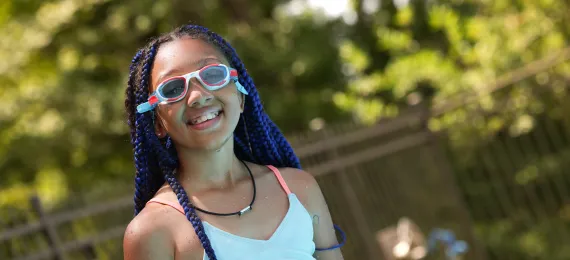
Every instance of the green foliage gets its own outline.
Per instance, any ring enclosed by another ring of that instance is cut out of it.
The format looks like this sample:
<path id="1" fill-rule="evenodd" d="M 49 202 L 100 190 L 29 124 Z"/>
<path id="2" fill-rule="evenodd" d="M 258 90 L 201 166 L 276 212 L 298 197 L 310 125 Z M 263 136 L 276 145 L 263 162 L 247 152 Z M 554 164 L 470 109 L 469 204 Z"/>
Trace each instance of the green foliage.
<path id="1" fill-rule="evenodd" d="M 208 27 L 226 37 L 235 47 L 256 82 L 268 112 L 284 132 L 307 129 L 309 121 L 318 116 L 332 122 L 344 114 L 334 106 L 330 97 L 335 90 L 340 91 L 344 85 L 343 75 L 339 71 L 339 59 L 332 41 L 334 24 L 318 25 L 308 16 L 292 17 L 275 12 L 276 6 L 287 1 L 258 1 L 247 3 L 240 1 L 209 1 L 190 5 L 183 1 L 108 1 L 102 0 L 70 1 L 4 1 L 0 7 L 0 31 L 3 37 L 0 54 L 4 61 L 0 65 L 0 80 L 4 87 L 0 91 L 3 100 L 0 105 L 0 171 L 6 176 L 0 186 L 0 207 L 10 204 L 23 206 L 32 192 L 38 192 L 49 203 L 56 203 L 68 194 L 111 182 L 131 183 L 133 178 L 132 155 L 124 113 L 123 102 L 129 63 L 137 48 L 142 47 L 148 38 L 169 30 L 190 20 Z"/>
<path id="2" fill-rule="evenodd" d="M 492 95 L 487 95 L 499 80 L 504 80 L 508 73 L 533 61 L 556 55 L 561 55 L 560 51 L 569 45 L 570 33 L 567 12 L 570 7 L 566 2 L 509 0 L 491 1 L 467 1 L 410 1 L 409 5 L 396 7 L 392 1 L 383 1 L 380 11 L 370 14 L 358 9 L 359 21 L 349 28 L 360 35 L 348 35 L 341 45 L 341 55 L 350 80 L 346 91 L 335 93 L 334 101 L 339 107 L 351 111 L 364 122 L 373 123 L 379 118 L 396 116 L 398 110 L 423 99 L 431 103 L 437 111 L 449 105 L 459 93 L 470 93 L 468 97 L 476 99 L 473 106 L 462 107 L 454 111 L 447 111 L 443 117 L 435 119 L 430 125 L 435 130 L 450 129 L 452 137 L 458 143 L 468 143 L 473 136 L 487 137 L 510 125 L 513 133 L 526 132 L 532 125 L 534 116 L 544 112 L 553 101 L 564 99 L 567 80 L 570 75 L 570 62 L 557 62 L 551 67 L 544 64 L 535 72 L 524 73 L 528 78 L 515 79 L 507 77 L 507 87 L 512 83 L 516 86 Z M 536 89 L 550 87 L 551 93 L 536 94 Z M 462 123 L 469 118 L 477 122 L 467 127 Z M 362 1 L 356 1 L 357 8 L 362 8 Z"/>

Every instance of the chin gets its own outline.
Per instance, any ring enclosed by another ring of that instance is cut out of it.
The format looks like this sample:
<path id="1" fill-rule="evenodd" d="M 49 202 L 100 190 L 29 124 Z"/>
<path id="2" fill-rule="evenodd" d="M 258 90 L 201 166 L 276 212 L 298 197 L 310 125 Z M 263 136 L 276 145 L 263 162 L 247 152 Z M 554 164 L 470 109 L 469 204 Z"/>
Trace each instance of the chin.
<path id="1" fill-rule="evenodd" d="M 192 148 L 197 149 L 209 151 L 219 150 L 223 147 L 227 145 L 229 140 L 233 138 L 233 134 L 229 133 L 228 133 L 224 135 L 219 134 L 206 139 L 196 140 L 192 143 Z"/>
<path id="2" fill-rule="evenodd" d="M 219 150 L 228 144 L 230 140 L 233 141 L 233 129 L 223 126 L 216 130 L 217 131 L 213 131 L 206 133 L 202 133 L 198 135 L 194 135 L 187 143 L 189 148 L 197 150 L 201 150 L 210 151 Z"/>

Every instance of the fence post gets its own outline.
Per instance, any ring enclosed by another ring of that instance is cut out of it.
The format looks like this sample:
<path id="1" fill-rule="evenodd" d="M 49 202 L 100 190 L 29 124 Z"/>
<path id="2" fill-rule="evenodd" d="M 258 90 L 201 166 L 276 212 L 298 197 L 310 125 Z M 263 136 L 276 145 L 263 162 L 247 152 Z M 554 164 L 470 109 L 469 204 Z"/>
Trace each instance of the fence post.
<path id="1" fill-rule="evenodd" d="M 51 247 L 54 257 L 54 259 L 59 260 L 64 260 L 66 259 L 62 250 L 60 242 L 57 234 L 56 227 L 51 222 L 44 209 L 41 203 L 41 201 L 37 195 L 33 195 L 30 199 L 32 206 L 39 218 L 40 223 L 44 232 L 46 236 L 50 247 Z"/>
<path id="2" fill-rule="evenodd" d="M 459 211 L 459 219 L 457 221 L 463 228 L 459 231 L 468 237 L 464 238 L 470 243 L 470 248 L 465 257 L 473 257 L 478 260 L 486 260 L 487 258 L 486 252 L 484 248 L 478 240 L 473 230 L 475 226 L 473 222 L 469 208 L 463 198 L 462 192 L 452 166 L 452 162 L 447 154 L 447 149 L 442 138 L 446 136 L 445 131 L 439 133 L 435 133 L 429 129 L 428 125 L 429 121 L 433 117 L 433 113 L 426 104 L 421 104 L 422 113 L 421 113 L 424 131 L 428 132 L 431 136 L 429 143 L 432 158 L 445 185 L 454 196 L 456 198 L 455 205 Z"/>
<path id="3" fill-rule="evenodd" d="M 357 195 L 354 190 L 347 175 L 348 173 L 346 169 L 342 168 L 335 172 L 341 183 L 340 188 L 341 193 L 344 195 L 349 203 L 348 207 L 355 221 L 355 224 L 360 234 L 364 236 L 364 245 L 368 259 L 376 259 L 380 255 L 378 248 L 374 242 L 374 237 L 371 231 L 369 224 L 366 219 L 362 206 L 358 199 Z M 333 148 L 328 153 L 328 154 L 332 160 L 339 159 L 338 148 Z M 330 131 L 326 128 L 322 130 L 323 137 L 327 138 L 331 137 Z"/>

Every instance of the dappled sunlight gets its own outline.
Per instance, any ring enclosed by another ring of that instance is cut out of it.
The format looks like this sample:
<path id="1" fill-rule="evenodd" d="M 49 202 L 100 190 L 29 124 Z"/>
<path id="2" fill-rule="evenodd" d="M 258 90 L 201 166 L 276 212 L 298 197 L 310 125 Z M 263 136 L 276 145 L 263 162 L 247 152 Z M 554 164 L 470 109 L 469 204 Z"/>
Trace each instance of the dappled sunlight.
<path id="1" fill-rule="evenodd" d="M 448 229 L 469 247 L 463 259 L 569 259 L 570 191 L 570 28 L 569 3 L 555 0 L 411 1 L 352 0 L 198 1 L 188 4 L 164 0 L 117 1 L 99 0 L 24 1 L 10 0 L 0 3 L 0 97 L 0 259 L 55 256 L 58 247 L 71 259 L 120 259 L 124 227 L 133 217 L 134 166 L 131 139 L 125 113 L 125 91 L 132 57 L 150 38 L 189 21 L 205 26 L 223 36 L 233 46 L 254 81 L 264 109 L 294 147 L 304 169 L 317 177 L 334 219 L 346 229 L 349 239 L 343 250 L 346 259 L 366 259 L 380 254 L 412 258 L 413 244 L 392 239 L 403 216 L 410 216 L 427 240 L 431 230 Z M 451 244 L 431 249 L 425 240 L 418 248 L 417 259 L 445 251 Z M 374 238 L 383 231 L 391 236 L 388 248 Z"/>
<path id="2" fill-rule="evenodd" d="M 44 168 L 36 174 L 34 189 L 42 200 L 44 204 L 48 209 L 60 203 L 63 199 L 67 198 L 68 194 L 68 185 L 65 173 L 61 169 L 50 167 L 49 166 Z"/>
<path id="3" fill-rule="evenodd" d="M 19 207 L 24 209 L 28 209 L 30 207 L 26 204 L 29 202 L 29 197 L 33 194 L 34 188 L 29 185 L 24 184 L 20 183 L 13 183 L 10 187 L 0 190 L 0 207 Z"/>

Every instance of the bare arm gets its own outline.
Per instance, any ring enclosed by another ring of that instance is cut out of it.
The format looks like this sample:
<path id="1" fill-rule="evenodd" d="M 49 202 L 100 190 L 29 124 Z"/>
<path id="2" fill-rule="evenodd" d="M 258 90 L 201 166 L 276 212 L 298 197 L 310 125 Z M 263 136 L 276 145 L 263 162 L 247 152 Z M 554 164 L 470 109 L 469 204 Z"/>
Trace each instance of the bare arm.
<path id="1" fill-rule="evenodd" d="M 317 182 L 311 177 L 312 179 L 308 195 L 308 207 L 313 219 L 314 235 L 314 241 L 316 245 L 316 248 L 329 248 L 338 244 L 338 242 L 330 213 L 322 192 Z M 340 247 L 335 249 L 315 252 L 314 257 L 319 260 L 344 260 Z"/>

